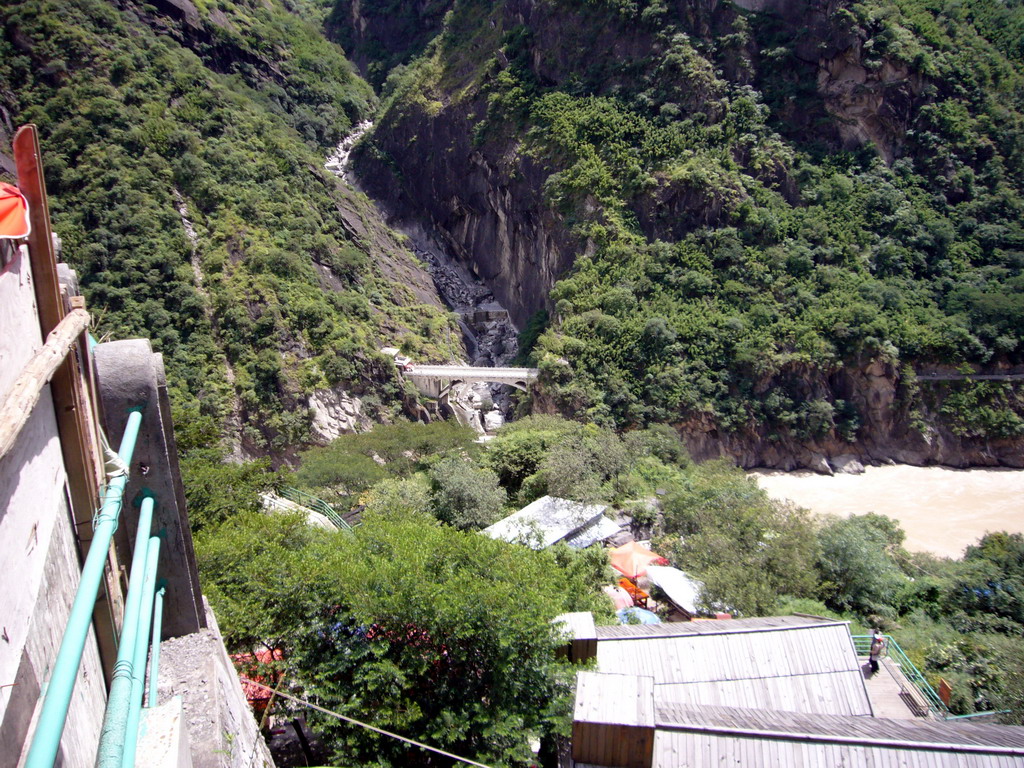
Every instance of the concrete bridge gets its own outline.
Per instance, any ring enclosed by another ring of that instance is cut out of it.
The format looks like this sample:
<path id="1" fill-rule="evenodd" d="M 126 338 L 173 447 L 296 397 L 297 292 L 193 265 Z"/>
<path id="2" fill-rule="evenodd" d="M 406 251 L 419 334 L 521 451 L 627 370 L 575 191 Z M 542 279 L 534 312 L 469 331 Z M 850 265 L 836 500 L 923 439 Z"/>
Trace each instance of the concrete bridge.
<path id="1" fill-rule="evenodd" d="M 536 380 L 538 376 L 538 369 L 532 368 L 489 367 L 479 367 L 463 365 L 426 365 L 417 364 L 405 366 L 403 373 L 425 393 L 434 396 L 440 396 L 455 384 L 485 382 L 505 384 L 526 392 L 528 383 Z"/>

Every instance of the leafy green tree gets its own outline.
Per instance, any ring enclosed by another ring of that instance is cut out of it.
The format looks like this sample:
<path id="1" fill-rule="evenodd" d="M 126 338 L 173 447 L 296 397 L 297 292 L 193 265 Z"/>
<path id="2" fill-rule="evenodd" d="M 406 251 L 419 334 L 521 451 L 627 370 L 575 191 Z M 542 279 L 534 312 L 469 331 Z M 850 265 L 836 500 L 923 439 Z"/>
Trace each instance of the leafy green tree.
<path id="1" fill-rule="evenodd" d="M 201 530 L 206 526 L 219 523 L 235 515 L 258 511 L 262 508 L 261 494 L 273 490 L 281 484 L 281 477 L 271 469 L 270 462 L 266 459 L 237 463 L 225 461 L 219 450 L 194 450 L 182 458 L 180 462 L 190 523 L 193 532 Z"/>
<path id="2" fill-rule="evenodd" d="M 410 478 L 384 480 L 373 486 L 362 498 L 365 505 L 364 515 L 393 515 L 406 516 L 425 515 L 433 518 L 433 506 L 430 482 L 418 475 Z"/>
<path id="3" fill-rule="evenodd" d="M 525 480 L 537 472 L 548 451 L 563 440 L 579 432 L 581 425 L 559 417 L 534 415 L 506 424 L 487 446 L 486 462 L 498 475 L 501 485 L 512 495 L 516 494 Z"/>
<path id="4" fill-rule="evenodd" d="M 436 516 L 442 521 L 461 529 L 476 530 L 500 519 L 506 500 L 506 493 L 498 484 L 498 476 L 487 468 L 478 468 L 468 461 L 458 457 L 450 457 L 440 461 L 432 467 L 429 473 L 432 486 L 431 500 Z"/>
<path id="5" fill-rule="evenodd" d="M 295 635 L 304 625 L 308 617 L 323 604 L 317 599 L 319 583 L 331 577 L 324 571 L 324 563 L 311 545 L 319 537 L 329 536 L 326 532 L 308 525 L 304 515 L 245 511 L 235 515 L 218 524 L 205 526 L 195 537 L 198 567 L 203 581 L 203 590 L 213 606 L 226 640 L 231 647 L 250 650 L 261 647 L 290 648 Z"/>
<path id="6" fill-rule="evenodd" d="M 1024 535 L 1002 532 L 986 534 L 976 545 L 967 548 L 963 564 L 951 581 L 945 599 L 946 610 L 950 612 L 960 611 L 978 617 L 997 617 L 1013 623 L 1002 625 L 989 621 L 989 628 L 995 631 L 1024 632 Z"/>
<path id="7" fill-rule="evenodd" d="M 827 521 L 819 531 L 820 556 L 817 566 L 822 581 L 820 589 L 827 605 L 836 610 L 854 610 L 864 615 L 872 614 L 893 617 L 899 612 L 908 581 L 886 550 L 891 544 L 894 532 L 891 522 L 881 516 L 870 517 L 853 515 L 845 519 L 835 518 Z M 878 524 L 879 519 L 886 522 L 882 525 Z"/>
<path id="8" fill-rule="evenodd" d="M 323 597 L 323 607 L 298 637 L 292 659 L 307 694 L 328 707 L 372 724 L 490 764 L 516 764 L 530 759 L 528 737 L 567 732 L 571 702 L 572 668 L 557 661 L 555 651 L 561 642 L 550 620 L 579 601 L 563 591 L 565 575 L 550 554 L 535 552 L 443 525 L 420 516 L 369 517 L 353 536 L 339 538 L 321 552 L 334 576 Z M 419 750 L 325 718 L 316 726 L 336 747 L 335 759 L 345 765 L 435 765 L 436 759 Z"/>
<path id="9" fill-rule="evenodd" d="M 814 566 L 818 553 L 814 524 L 805 510 L 773 501 L 739 470 L 722 462 L 709 462 L 694 468 L 686 477 L 685 484 L 666 499 L 664 506 L 664 529 L 668 536 L 658 542 L 675 565 L 704 582 L 702 600 L 708 610 L 735 610 L 748 615 L 763 615 L 773 613 L 781 596 L 811 597 L 816 586 Z"/>

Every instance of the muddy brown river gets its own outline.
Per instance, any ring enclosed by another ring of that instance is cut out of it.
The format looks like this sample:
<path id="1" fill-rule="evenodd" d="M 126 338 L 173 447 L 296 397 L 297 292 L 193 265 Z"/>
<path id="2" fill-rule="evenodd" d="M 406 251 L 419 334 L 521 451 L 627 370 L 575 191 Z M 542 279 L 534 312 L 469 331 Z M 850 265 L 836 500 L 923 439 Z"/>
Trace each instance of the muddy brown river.
<path id="1" fill-rule="evenodd" d="M 1024 470 L 978 469 L 960 470 L 941 467 L 895 466 L 867 467 L 864 474 L 827 476 L 808 472 L 784 472 L 757 470 L 749 473 L 772 498 L 787 499 L 816 513 L 843 515 L 877 512 L 899 520 L 907 535 L 905 547 L 913 551 L 924 551 L 955 558 L 962 556 L 965 547 L 974 543 L 987 532 L 1001 530 L 1024 533 Z"/>

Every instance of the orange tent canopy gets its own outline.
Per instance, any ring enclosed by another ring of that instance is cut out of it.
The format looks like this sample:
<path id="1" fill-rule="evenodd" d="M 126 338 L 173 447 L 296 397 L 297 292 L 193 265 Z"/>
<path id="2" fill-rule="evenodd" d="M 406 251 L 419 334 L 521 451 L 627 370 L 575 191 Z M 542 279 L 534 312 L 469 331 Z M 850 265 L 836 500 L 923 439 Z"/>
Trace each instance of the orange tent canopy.
<path id="1" fill-rule="evenodd" d="M 634 541 L 608 551 L 612 567 L 631 579 L 635 579 L 646 574 L 647 566 L 658 561 L 667 562 L 663 557 Z"/>
<path id="2" fill-rule="evenodd" d="M 24 196 L 19 189 L 11 184 L 0 182 L 0 238 L 7 239 L 19 239 L 27 237 L 31 230 L 28 214 L 28 204 Z"/>

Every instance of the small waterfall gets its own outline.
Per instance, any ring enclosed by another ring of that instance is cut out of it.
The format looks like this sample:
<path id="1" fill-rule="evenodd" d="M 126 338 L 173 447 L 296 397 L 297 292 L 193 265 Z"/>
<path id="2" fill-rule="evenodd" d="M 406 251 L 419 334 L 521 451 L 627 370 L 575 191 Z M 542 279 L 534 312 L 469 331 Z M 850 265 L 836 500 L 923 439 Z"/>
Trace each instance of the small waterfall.
<path id="1" fill-rule="evenodd" d="M 332 174 L 350 183 L 353 181 L 348 178 L 349 166 L 354 145 L 373 127 L 372 121 L 364 121 L 357 124 L 352 131 L 342 140 L 328 157 L 323 167 Z"/>

